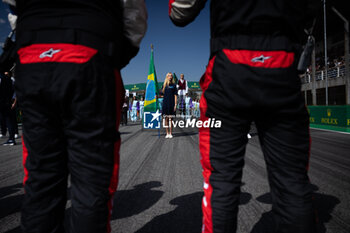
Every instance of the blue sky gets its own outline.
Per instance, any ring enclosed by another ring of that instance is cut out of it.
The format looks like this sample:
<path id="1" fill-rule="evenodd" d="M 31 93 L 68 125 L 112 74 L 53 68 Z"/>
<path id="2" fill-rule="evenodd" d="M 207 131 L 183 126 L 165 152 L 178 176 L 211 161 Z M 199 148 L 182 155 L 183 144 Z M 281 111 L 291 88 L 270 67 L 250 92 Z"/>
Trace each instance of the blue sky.
<path id="1" fill-rule="evenodd" d="M 209 7 L 208 3 L 194 22 L 183 28 L 177 27 L 173 25 L 168 16 L 168 0 L 159 1 L 153 0 L 146 0 L 148 15 L 148 30 L 141 44 L 140 50 L 137 56 L 131 61 L 127 67 L 122 70 L 124 84 L 130 84 L 146 82 L 147 78 L 151 50 L 149 45 L 154 44 L 154 55 L 157 77 L 159 82 L 163 82 L 167 72 L 175 72 L 179 78 L 180 73 L 184 73 L 186 79 L 190 81 L 198 81 L 204 72 L 209 58 L 209 40 L 210 34 Z M 0 43 L 3 42 L 10 31 L 10 27 L 7 18 L 7 7 L 1 0 L 0 13 Z"/>
<path id="2" fill-rule="evenodd" d="M 10 12 L 6 4 L 5 4 L 0 0 L 0 46 L 0 52 L 2 52 L 2 47 L 3 43 L 10 32 L 11 30 L 10 25 L 7 18 L 8 13 Z"/>
<path id="3" fill-rule="evenodd" d="M 209 8 L 209 3 L 206 7 L 196 19 L 194 22 L 183 28 L 177 27 L 173 25 L 168 16 L 168 0 L 159 1 L 153 0 L 147 0 L 146 3 L 148 11 L 148 29 L 146 35 L 141 44 L 139 54 L 131 62 L 127 67 L 122 70 L 123 79 L 126 84 L 138 82 L 145 82 L 147 77 L 150 55 L 150 44 L 154 43 L 154 58 L 158 81 L 164 81 L 167 72 L 175 72 L 179 78 L 179 73 L 184 73 L 186 79 L 190 81 L 198 81 L 204 72 L 209 58 L 209 39 L 210 35 Z"/>

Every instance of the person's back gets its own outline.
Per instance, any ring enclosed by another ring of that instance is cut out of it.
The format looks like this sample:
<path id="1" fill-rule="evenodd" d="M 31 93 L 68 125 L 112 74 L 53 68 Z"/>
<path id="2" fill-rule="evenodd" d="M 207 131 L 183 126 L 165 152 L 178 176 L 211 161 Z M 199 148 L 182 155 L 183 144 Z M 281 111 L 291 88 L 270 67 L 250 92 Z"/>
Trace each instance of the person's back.
<path id="1" fill-rule="evenodd" d="M 123 1 L 103 0 L 17 0 L 18 19 L 16 33 L 16 42 L 18 46 L 18 60 L 16 66 L 16 92 L 23 114 L 23 137 L 25 178 L 24 182 L 25 194 L 23 203 L 21 223 L 23 232 L 64 232 L 65 209 L 67 198 L 67 179 L 70 174 L 70 192 L 71 204 L 69 223 L 66 227 L 69 232 L 111 232 L 109 221 L 112 210 L 113 196 L 118 183 L 120 137 L 118 129 L 125 94 L 120 71 L 138 51 L 141 40 L 145 34 L 147 14 L 144 0 L 127 0 Z"/>
<path id="2" fill-rule="evenodd" d="M 61 42 L 72 43 L 79 41 L 79 43 L 87 46 L 94 47 L 109 55 L 113 55 L 114 66 L 119 69 L 123 68 L 137 53 L 139 49 L 139 45 L 143 36 L 143 32 L 146 27 L 144 22 L 145 12 L 143 9 L 144 4 L 137 0 L 118 1 L 110 0 L 50 0 L 16 0 L 16 6 L 18 14 L 16 36 L 17 46 L 21 46 L 29 43 L 34 40 L 39 41 L 44 37 L 46 37 L 45 43 L 55 43 L 55 37 L 52 33 L 52 29 L 59 30 L 55 32 L 56 36 L 61 35 Z M 88 39 L 81 35 L 82 31 L 91 34 Z M 38 34 L 28 33 L 28 31 L 35 32 Z M 116 51 L 123 51 L 117 54 Z M 137 17 L 133 16 L 137 13 Z"/>
<path id="3" fill-rule="evenodd" d="M 239 0 L 212 0 L 210 5 L 211 15 L 211 38 L 223 37 L 232 35 L 247 34 L 264 34 L 283 35 L 294 39 L 294 41 L 299 42 L 299 38 L 304 35 L 303 29 L 307 27 L 307 22 L 314 17 L 315 6 L 317 2 L 313 0 L 312 1 L 298 0 L 293 1 L 283 0 L 257 0 L 253 1 Z"/>
<path id="4" fill-rule="evenodd" d="M 17 21 L 17 31 L 21 32 L 23 30 L 56 29 L 69 29 L 67 28 L 83 30 L 92 33 L 96 33 L 106 38 L 112 39 L 117 36 L 121 37 L 122 29 L 122 11 L 120 1 L 102 0 L 65 0 L 61 1 L 55 0 L 17 0 L 17 9 L 19 17 Z"/>
<path id="5" fill-rule="evenodd" d="M 99 1 L 93 0 L 69 0 L 59 1 L 55 0 L 51 1 L 47 0 L 18 0 L 16 5 L 18 13 L 17 27 L 16 32 L 17 44 L 20 48 L 34 40 L 37 42 L 53 43 L 58 40 L 62 43 L 74 43 L 78 42 L 84 45 L 105 50 L 105 53 L 113 54 L 115 51 L 120 50 L 122 38 L 122 11 L 120 1 L 103 0 Z"/>
<path id="6" fill-rule="evenodd" d="M 303 30 L 309 26 L 319 2 L 312 0 L 308 1 L 302 0 L 291 1 L 283 0 L 257 0 L 253 1 L 237 0 L 212 0 L 210 6 L 211 29 L 210 60 L 205 72 L 200 81 L 203 92 L 200 101 L 201 121 L 211 118 L 222 121 L 222 128 L 200 128 L 199 132 L 201 159 L 204 180 L 203 217 L 203 233 L 231 233 L 236 231 L 240 190 L 246 143 L 251 123 L 255 121 L 262 149 L 265 157 L 273 205 L 272 210 L 274 214 L 274 232 L 283 233 L 311 233 L 315 231 L 315 218 L 312 203 L 312 190 L 308 176 L 309 145 L 308 114 L 301 92 L 300 78 L 296 69 L 303 40 L 306 36 Z M 170 2 L 169 16 L 176 26 L 184 26 L 193 21 L 205 4 L 206 0 L 179 0 Z"/>
<path id="7" fill-rule="evenodd" d="M 315 0 L 298 0 L 294 1 L 282 0 L 257 0 L 253 1 L 239 0 L 211 0 L 210 5 L 211 48 L 211 54 L 212 54 L 223 48 L 238 49 L 253 49 L 256 47 L 251 40 L 243 40 L 254 35 L 268 35 L 274 37 L 284 37 L 293 42 L 300 43 L 306 38 L 304 29 L 309 27 L 317 9 L 318 9 L 319 2 Z M 184 5 L 176 5 L 169 15 L 176 26 L 184 26 L 193 21 L 208 0 L 182 0 L 174 2 Z M 290 47 L 287 42 L 278 46 L 281 47 Z"/>

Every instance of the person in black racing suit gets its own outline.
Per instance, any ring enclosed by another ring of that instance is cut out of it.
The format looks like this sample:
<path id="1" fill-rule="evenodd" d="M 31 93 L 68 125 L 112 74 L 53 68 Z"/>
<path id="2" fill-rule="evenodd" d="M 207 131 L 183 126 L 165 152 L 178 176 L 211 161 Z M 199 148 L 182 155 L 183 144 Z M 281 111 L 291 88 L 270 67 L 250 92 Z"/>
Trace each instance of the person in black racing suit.
<path id="1" fill-rule="evenodd" d="M 29 0 L 17 0 L 16 5 L 18 16 L 16 34 L 16 41 L 18 48 L 18 59 L 16 63 L 16 91 L 23 114 L 23 152 L 25 172 L 24 185 L 25 192 L 22 211 L 21 224 L 23 232 L 65 232 L 64 220 L 67 197 L 67 181 L 70 174 L 70 195 L 71 205 L 68 232 L 94 233 L 111 231 L 109 221 L 112 211 L 113 195 L 117 188 L 118 180 L 120 138 L 118 129 L 124 92 L 123 83 L 119 72 L 138 52 L 140 43 L 145 33 L 147 16 L 144 0 L 65 0 L 61 1 Z"/>
<path id="2" fill-rule="evenodd" d="M 310 143 L 308 113 L 300 90 L 301 85 L 297 70 L 298 59 L 304 34 L 303 30 L 314 16 L 319 4 L 313 0 L 298 0 L 294 1 L 280 0 L 258 0 L 254 1 L 236 0 L 212 0 L 210 6 L 211 22 L 210 61 L 200 82 L 203 92 L 200 102 L 201 120 L 212 118 L 223 121 L 221 128 L 200 128 L 200 150 L 204 181 L 204 195 L 202 204 L 203 214 L 203 233 L 236 232 L 239 200 L 245 149 L 250 125 L 254 121 L 258 130 L 258 134 L 265 159 L 273 204 L 272 210 L 275 222 L 273 232 L 284 233 L 310 233 L 315 231 L 315 217 L 312 202 L 312 190 L 308 176 L 308 170 Z M 193 21 L 205 5 L 206 0 L 169 0 L 169 16 L 176 26 L 184 26 Z"/>

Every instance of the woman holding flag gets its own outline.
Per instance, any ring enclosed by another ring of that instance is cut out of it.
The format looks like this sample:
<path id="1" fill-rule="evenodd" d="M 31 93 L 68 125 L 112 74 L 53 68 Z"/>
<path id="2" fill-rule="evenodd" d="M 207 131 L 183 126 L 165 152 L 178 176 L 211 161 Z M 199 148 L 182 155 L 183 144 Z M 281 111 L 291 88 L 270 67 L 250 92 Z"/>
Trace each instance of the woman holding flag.
<path id="1" fill-rule="evenodd" d="M 177 90 L 176 85 L 174 81 L 172 73 L 168 72 L 166 76 L 162 89 L 163 96 L 163 103 L 162 107 L 163 121 L 165 121 L 165 124 L 166 134 L 165 138 L 172 138 L 172 127 L 171 120 L 175 115 L 176 108 L 177 104 Z"/>

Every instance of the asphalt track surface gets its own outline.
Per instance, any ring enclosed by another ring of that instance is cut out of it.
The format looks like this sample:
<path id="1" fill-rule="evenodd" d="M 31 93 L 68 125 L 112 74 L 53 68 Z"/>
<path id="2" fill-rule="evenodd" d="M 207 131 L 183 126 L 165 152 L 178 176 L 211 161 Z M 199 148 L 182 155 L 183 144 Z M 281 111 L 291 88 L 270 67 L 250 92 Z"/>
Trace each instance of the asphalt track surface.
<path id="1" fill-rule="evenodd" d="M 194 129 L 175 129 L 174 138 L 165 140 L 163 131 L 158 139 L 158 131 L 148 130 L 142 130 L 141 124 L 130 124 L 120 128 L 122 139 L 120 177 L 118 189 L 114 198 L 114 205 L 111 224 L 113 233 L 201 233 L 201 217 L 202 180 L 198 146 L 198 132 Z M 314 187 L 315 204 L 318 214 L 318 233 L 350 233 L 350 134 L 345 134 L 311 129 L 312 143 L 309 175 Z M 271 202 L 267 180 L 264 160 L 261 152 L 257 135 L 253 131 L 253 137 L 249 141 L 246 153 L 237 232 L 242 233 L 253 233 L 268 232 L 272 225 Z M 20 210 L 23 197 L 22 179 L 23 179 L 20 139 L 17 146 L 0 146 L 0 233 L 20 233 Z M 69 215 L 69 200 L 66 207 Z M 6 142 L 2 137 L 0 143 Z"/>

